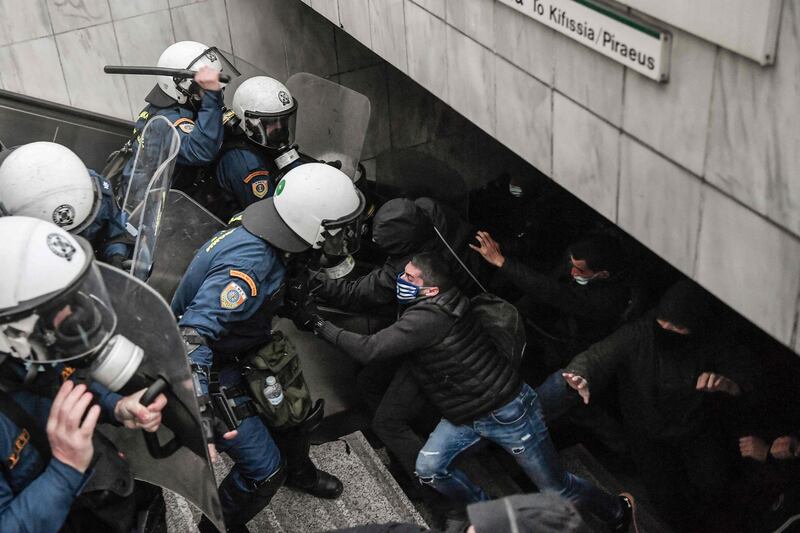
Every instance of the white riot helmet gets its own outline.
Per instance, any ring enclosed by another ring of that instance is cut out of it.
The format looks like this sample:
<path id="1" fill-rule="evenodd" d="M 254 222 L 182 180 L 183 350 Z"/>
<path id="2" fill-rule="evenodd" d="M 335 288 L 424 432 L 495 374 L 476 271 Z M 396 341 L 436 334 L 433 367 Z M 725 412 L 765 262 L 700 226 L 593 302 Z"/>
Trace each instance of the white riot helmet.
<path id="1" fill-rule="evenodd" d="M 68 362 L 71 366 L 88 368 L 92 377 L 112 390 L 117 390 L 128 381 L 141 363 L 144 352 L 126 338 L 115 334 L 117 319 L 100 273 L 95 263 L 91 247 L 86 240 L 72 235 L 51 223 L 30 217 L 11 216 L 0 218 L 0 242 L 4 243 L 6 254 L 3 274 L 0 278 L 0 353 L 36 363 Z"/>
<path id="2" fill-rule="evenodd" d="M 360 220 L 365 204 L 364 196 L 355 186 L 348 176 L 339 170 L 328 165 L 319 163 L 308 163 L 293 168 L 278 183 L 274 196 L 251 204 L 244 212 L 242 221 L 244 228 L 280 249 L 292 253 L 299 253 L 311 248 L 322 249 L 326 255 L 345 256 L 358 250 L 361 234 Z"/>
<path id="3" fill-rule="evenodd" d="M 91 224 L 99 211 L 102 199 L 99 181 L 93 178 L 79 157 L 67 147 L 51 142 L 34 142 L 3 151 L 0 164 L 0 196 L 5 214 L 32 217 L 51 222 L 70 232 L 79 233 Z"/>
<path id="4" fill-rule="evenodd" d="M 180 41 L 169 46 L 160 56 L 157 63 L 158 67 L 198 71 L 205 66 L 221 71 L 228 72 L 234 77 L 239 74 L 218 49 L 195 41 Z M 145 100 L 158 107 L 167 107 L 175 103 L 184 104 L 191 97 L 196 97 L 198 92 L 192 79 L 181 79 L 168 76 L 157 76 L 157 85 L 150 93 Z"/>
<path id="5" fill-rule="evenodd" d="M 294 136 L 297 106 L 297 102 L 292 96 L 286 86 L 275 79 L 265 76 L 256 76 L 245 81 L 237 88 L 232 100 L 232 109 L 238 118 L 240 126 L 251 141 L 271 149 L 278 150 L 291 146 L 294 141 Z"/>

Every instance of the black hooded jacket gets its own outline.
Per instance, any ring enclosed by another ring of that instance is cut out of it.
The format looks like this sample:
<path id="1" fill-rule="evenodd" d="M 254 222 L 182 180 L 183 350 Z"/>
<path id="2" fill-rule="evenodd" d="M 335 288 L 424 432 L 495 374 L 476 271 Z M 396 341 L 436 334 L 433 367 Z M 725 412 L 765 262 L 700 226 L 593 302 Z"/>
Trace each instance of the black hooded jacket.
<path id="1" fill-rule="evenodd" d="M 706 426 L 710 412 L 707 405 L 709 394 L 695 390 L 700 373 L 709 371 L 721 374 L 735 381 L 743 391 L 750 390 L 755 377 L 753 361 L 746 350 L 735 342 L 732 336 L 712 327 L 710 320 L 711 311 L 704 297 L 697 297 L 680 282 L 666 293 L 658 307 L 640 319 L 624 326 L 604 340 L 595 344 L 574 358 L 567 366 L 567 371 L 584 377 L 589 383 L 590 391 L 602 390 L 618 372 L 621 411 L 629 430 L 650 439 L 667 441 L 678 440 L 694 435 Z M 656 317 L 686 324 L 691 323 L 692 334 L 684 336 L 664 330 L 656 323 Z"/>
<path id="2" fill-rule="evenodd" d="M 391 200 L 382 206 L 375 215 L 373 222 L 373 241 L 389 256 L 382 266 L 355 280 L 322 280 L 323 286 L 317 294 L 332 306 L 353 311 L 362 311 L 395 303 L 396 277 L 416 253 L 438 251 L 450 255 L 434 231 L 434 224 L 457 252 L 467 250 L 466 242 L 471 232 L 470 227 L 453 212 L 446 207 L 429 198 L 421 198 L 415 201 L 403 198 Z"/>
<path id="3" fill-rule="evenodd" d="M 409 306 L 395 323 L 373 335 L 364 335 L 344 330 L 328 323 L 320 334 L 362 364 L 402 357 L 410 358 L 414 375 L 428 398 L 448 420 L 455 424 L 468 423 L 509 402 L 519 392 L 522 381 L 507 359 L 497 351 L 490 338 L 470 310 L 470 301 L 456 287 L 439 295 L 421 300 Z"/>

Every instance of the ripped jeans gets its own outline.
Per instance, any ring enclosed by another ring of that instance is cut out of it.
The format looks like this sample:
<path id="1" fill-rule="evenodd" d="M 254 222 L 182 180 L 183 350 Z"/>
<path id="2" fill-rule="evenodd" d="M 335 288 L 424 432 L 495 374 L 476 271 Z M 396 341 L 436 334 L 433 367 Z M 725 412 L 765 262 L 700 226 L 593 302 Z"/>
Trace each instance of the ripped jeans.
<path id="1" fill-rule="evenodd" d="M 574 503 L 578 508 L 592 513 L 604 522 L 611 523 L 622 517 L 623 508 L 619 498 L 601 490 L 585 480 L 566 471 L 562 466 L 545 424 L 538 396 L 532 388 L 525 383 L 520 392 L 512 401 L 467 425 L 456 426 L 443 418 L 431 434 L 417 458 L 416 473 L 422 483 L 429 485 L 452 500 L 463 503 L 471 503 L 489 499 L 485 492 L 471 481 L 463 471 L 449 467 L 456 456 L 483 438 L 489 439 L 508 451 L 540 490 L 555 492 Z"/>

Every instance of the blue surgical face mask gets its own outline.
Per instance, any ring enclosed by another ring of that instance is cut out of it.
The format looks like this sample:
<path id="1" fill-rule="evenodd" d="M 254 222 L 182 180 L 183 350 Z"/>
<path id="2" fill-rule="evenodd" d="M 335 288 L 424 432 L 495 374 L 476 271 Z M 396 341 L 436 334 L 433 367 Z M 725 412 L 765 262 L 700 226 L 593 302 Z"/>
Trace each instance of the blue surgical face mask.
<path id="1" fill-rule="evenodd" d="M 431 288 L 426 286 L 419 287 L 403 279 L 404 272 L 399 272 L 396 278 L 396 296 L 398 301 L 403 302 L 409 302 L 418 298 L 421 290 Z"/>

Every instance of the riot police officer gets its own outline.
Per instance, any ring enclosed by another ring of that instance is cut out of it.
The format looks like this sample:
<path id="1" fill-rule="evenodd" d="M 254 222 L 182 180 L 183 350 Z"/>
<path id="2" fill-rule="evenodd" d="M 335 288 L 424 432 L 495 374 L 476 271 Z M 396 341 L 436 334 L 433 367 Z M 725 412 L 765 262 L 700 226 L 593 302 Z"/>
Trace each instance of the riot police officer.
<path id="1" fill-rule="evenodd" d="M 148 120 L 159 115 L 168 118 L 177 129 L 181 137 L 180 149 L 177 157 L 178 177 L 188 180 L 192 177 L 182 176 L 179 170 L 183 167 L 201 167 L 209 164 L 216 158 L 223 139 L 222 115 L 223 111 L 223 85 L 219 80 L 219 73 L 224 70 L 233 70 L 234 75 L 238 74 L 217 49 L 195 41 L 180 41 L 169 46 L 159 57 L 157 67 L 194 70 L 198 72 L 193 79 L 181 79 L 168 76 L 157 76 L 157 83 L 144 100 L 149 104 L 139 115 L 134 128 L 133 155 L 123 170 L 123 187 L 127 186 L 132 170 L 135 155 L 142 143 L 141 134 Z"/>
<path id="2" fill-rule="evenodd" d="M 273 341 L 271 322 L 276 311 L 282 306 L 286 273 L 292 257 L 318 249 L 335 254 L 350 249 L 360 236 L 357 226 L 364 207 L 364 198 L 345 174 L 329 165 L 309 163 L 289 171 L 277 185 L 274 196 L 252 204 L 243 212 L 242 225 L 219 232 L 198 251 L 181 281 L 172 302 L 173 311 L 178 318 L 200 390 L 200 403 L 208 405 L 209 383 L 217 389 L 230 391 L 240 423 L 237 436 L 229 440 L 216 439 L 216 445 L 234 460 L 235 466 L 219 487 L 225 520 L 229 531 L 244 531 L 246 523 L 268 503 L 286 476 L 289 484 L 320 497 L 336 498 L 344 488 L 337 478 L 316 468 L 308 457 L 309 435 L 302 427 L 310 422 L 311 416 L 293 430 L 293 442 L 280 451 L 254 407 L 254 400 L 243 379 L 244 361 L 254 352 Z M 209 529 L 210 524 L 201 521 L 201 530 Z M 286 455 L 287 466 L 283 467 L 281 455 Z M 206 416 L 210 416 L 213 410 L 206 408 Z"/>
<path id="3" fill-rule="evenodd" d="M 143 391 L 124 397 L 111 391 L 126 383 L 136 369 L 135 361 L 142 351 L 128 339 L 115 333 L 116 317 L 87 242 L 50 223 L 28 217 L 11 216 L 0 218 L 0 237 L 6 249 L 4 272 L 0 279 L 0 455 L 5 462 L 0 479 L 0 531 L 57 531 L 61 529 L 73 504 L 88 484 L 109 476 L 109 462 L 96 452 L 103 441 L 92 435 L 99 420 L 155 432 L 161 422 L 161 412 L 167 400 L 162 394 L 148 407 L 138 404 Z M 90 386 L 71 381 L 85 369 L 93 381 Z M 110 457 L 121 461 L 113 451 Z M 91 406 L 94 397 L 98 405 Z"/>
<path id="4" fill-rule="evenodd" d="M 301 156 L 293 145 L 298 104 L 284 85 L 275 79 L 264 76 L 257 76 L 244 81 L 235 91 L 232 101 L 233 118 L 226 115 L 225 136 L 216 168 L 216 179 L 218 184 L 232 199 L 232 211 L 238 211 L 257 201 L 273 195 L 277 184 L 281 176 L 301 163 Z"/>
<path id="5" fill-rule="evenodd" d="M 99 259 L 119 267 L 130 256 L 131 248 L 127 235 L 125 217 L 114 200 L 110 183 L 102 176 L 85 166 L 79 157 L 68 148 L 52 142 L 33 142 L 3 152 L 0 165 L 0 201 L 6 215 L 29 216 L 52 222 L 72 233 L 82 236 L 91 242 Z"/>

